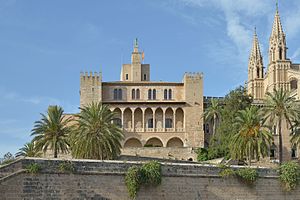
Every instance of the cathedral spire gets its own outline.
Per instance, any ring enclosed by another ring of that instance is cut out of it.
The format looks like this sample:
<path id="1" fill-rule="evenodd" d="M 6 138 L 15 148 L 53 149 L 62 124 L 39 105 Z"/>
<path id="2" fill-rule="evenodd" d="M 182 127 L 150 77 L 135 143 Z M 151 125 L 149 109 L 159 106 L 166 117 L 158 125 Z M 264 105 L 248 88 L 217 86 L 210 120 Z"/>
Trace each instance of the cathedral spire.
<path id="1" fill-rule="evenodd" d="M 263 78 L 264 73 L 263 70 L 263 61 L 258 38 L 256 31 L 256 26 L 254 30 L 254 31 L 252 47 L 249 59 L 248 69 L 249 71 L 249 81 L 250 79 L 252 80 L 256 78 Z"/>
<path id="2" fill-rule="evenodd" d="M 278 2 L 276 2 L 276 10 L 270 38 L 269 45 L 269 59 L 270 63 L 274 62 L 278 60 L 286 60 L 287 51 L 285 34 L 283 30 L 279 13 L 278 4 Z"/>
<path id="3" fill-rule="evenodd" d="M 256 31 L 256 27 L 255 26 L 253 38 L 252 48 L 250 56 L 250 59 L 253 58 L 256 60 L 261 60 L 262 57 L 260 48 L 258 39 Z"/>

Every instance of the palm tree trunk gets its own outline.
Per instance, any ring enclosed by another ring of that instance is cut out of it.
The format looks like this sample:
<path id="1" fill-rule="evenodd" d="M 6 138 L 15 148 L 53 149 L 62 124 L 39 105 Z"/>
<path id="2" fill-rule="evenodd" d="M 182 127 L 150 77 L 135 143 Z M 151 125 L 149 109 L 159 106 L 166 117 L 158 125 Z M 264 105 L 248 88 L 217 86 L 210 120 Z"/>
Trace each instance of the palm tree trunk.
<path id="1" fill-rule="evenodd" d="M 282 136 L 282 129 L 281 131 L 282 127 L 281 128 L 282 124 L 282 119 L 280 116 L 279 118 L 278 128 L 279 132 L 279 164 L 283 163 L 282 162 L 283 155 L 283 151 Z"/>
<path id="2" fill-rule="evenodd" d="M 213 135 L 217 134 L 216 133 L 216 122 L 217 124 L 216 119 L 216 115 L 214 115 L 213 124 Z"/>
<path id="3" fill-rule="evenodd" d="M 57 148 L 57 144 L 55 142 L 54 147 L 54 158 L 57 158 L 57 153 L 58 155 Z"/>
<path id="4" fill-rule="evenodd" d="M 248 149 L 248 156 L 249 166 L 251 166 L 251 149 L 249 144 Z"/>

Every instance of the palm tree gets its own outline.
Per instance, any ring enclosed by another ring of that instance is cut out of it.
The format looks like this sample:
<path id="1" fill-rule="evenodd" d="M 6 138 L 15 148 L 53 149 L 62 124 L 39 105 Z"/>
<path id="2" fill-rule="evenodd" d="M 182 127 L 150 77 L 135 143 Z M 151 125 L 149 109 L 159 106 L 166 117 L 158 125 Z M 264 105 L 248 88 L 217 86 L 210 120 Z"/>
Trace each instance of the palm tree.
<path id="1" fill-rule="evenodd" d="M 231 146 L 231 154 L 234 159 L 242 159 L 247 158 L 247 159 L 250 166 L 252 158 L 259 160 L 260 156 L 264 157 L 264 156 L 268 155 L 268 150 L 271 143 L 273 139 L 272 135 L 264 125 L 264 122 L 262 116 L 257 107 L 252 106 L 244 110 L 238 111 L 237 115 L 235 119 L 235 124 L 239 131 L 233 136 Z"/>
<path id="2" fill-rule="evenodd" d="M 71 147 L 73 157 L 77 158 L 92 159 L 113 159 L 117 157 L 120 153 L 121 146 L 120 142 L 123 138 L 123 134 L 120 128 L 116 124 L 112 123 L 114 118 L 114 113 L 109 110 L 108 106 L 104 105 L 100 103 L 93 103 L 81 108 L 81 112 L 77 116 L 77 122 L 78 128 L 76 133 L 72 134 L 71 140 L 72 148 Z"/>
<path id="3" fill-rule="evenodd" d="M 203 115 L 205 121 L 213 121 L 213 133 L 216 134 L 216 131 L 220 121 L 221 115 L 221 108 L 218 102 L 219 101 L 215 99 L 211 99 L 211 104 L 205 111 Z"/>
<path id="4" fill-rule="evenodd" d="M 20 151 L 16 153 L 16 157 L 22 156 L 29 157 L 41 157 L 41 152 L 36 149 L 34 144 L 33 142 L 29 142 L 25 144 L 24 147 L 23 147 L 18 150 Z"/>
<path id="5" fill-rule="evenodd" d="M 42 114 L 40 115 L 42 116 L 41 120 L 35 122 L 34 128 L 33 128 L 31 136 L 34 136 L 33 141 L 35 144 L 37 150 L 41 150 L 45 153 L 46 151 L 51 150 L 54 154 L 54 158 L 57 158 L 58 153 L 69 153 L 69 135 L 72 130 L 72 126 L 70 126 L 71 119 L 63 115 L 63 109 L 58 106 L 48 106 L 48 110 L 46 115 Z"/>
<path id="6" fill-rule="evenodd" d="M 273 91 L 275 92 L 271 93 L 270 92 L 266 93 L 267 97 L 265 101 L 265 105 L 263 109 L 264 110 L 266 119 L 269 120 L 270 124 L 273 125 L 275 124 L 278 128 L 279 134 L 278 132 L 279 138 L 279 162 L 281 165 L 282 161 L 283 153 L 282 154 L 283 149 L 282 132 L 282 120 L 286 120 L 288 124 L 292 127 L 292 123 L 291 122 L 296 119 L 298 110 L 295 98 L 290 96 L 290 92 L 286 91 L 284 91 L 281 87 L 279 90 L 275 90 Z"/>

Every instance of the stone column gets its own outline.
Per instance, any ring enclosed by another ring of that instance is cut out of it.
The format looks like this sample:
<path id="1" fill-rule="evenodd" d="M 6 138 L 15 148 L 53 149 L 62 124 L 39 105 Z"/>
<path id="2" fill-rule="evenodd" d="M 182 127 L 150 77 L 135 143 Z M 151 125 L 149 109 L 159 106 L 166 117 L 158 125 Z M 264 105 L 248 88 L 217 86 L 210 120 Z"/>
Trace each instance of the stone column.
<path id="1" fill-rule="evenodd" d="M 122 127 L 124 130 L 124 111 L 125 110 L 121 109 L 121 121 Z"/>
<path id="2" fill-rule="evenodd" d="M 135 128 L 134 117 L 134 113 L 135 109 L 133 110 L 132 111 L 132 130 L 134 133 Z"/>
<path id="3" fill-rule="evenodd" d="M 145 109 L 142 109 L 142 127 L 144 133 L 145 131 Z"/>
<path id="4" fill-rule="evenodd" d="M 152 109 L 153 115 L 153 130 L 155 131 L 156 126 L 155 117 L 155 113 L 156 109 Z"/>
<path id="5" fill-rule="evenodd" d="M 163 119 L 162 126 L 163 130 L 166 131 L 165 122 L 166 116 L 165 118 L 166 113 L 166 109 L 163 109 L 163 117 L 162 121 Z"/>
<path id="6" fill-rule="evenodd" d="M 173 116 L 172 125 L 174 126 L 172 126 L 175 132 L 176 130 L 176 110 L 174 111 L 173 109 Z"/>

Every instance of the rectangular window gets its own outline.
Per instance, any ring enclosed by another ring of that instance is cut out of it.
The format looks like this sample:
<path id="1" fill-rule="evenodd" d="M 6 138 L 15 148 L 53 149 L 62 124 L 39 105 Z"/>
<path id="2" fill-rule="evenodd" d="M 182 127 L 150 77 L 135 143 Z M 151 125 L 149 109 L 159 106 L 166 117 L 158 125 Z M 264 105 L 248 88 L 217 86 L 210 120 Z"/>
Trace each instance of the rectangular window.
<path id="1" fill-rule="evenodd" d="M 125 74 L 126 80 L 128 80 L 129 79 L 128 74 Z"/>
<path id="2" fill-rule="evenodd" d="M 147 79 L 147 75 L 145 73 L 144 75 L 144 81 L 148 80 Z"/>

